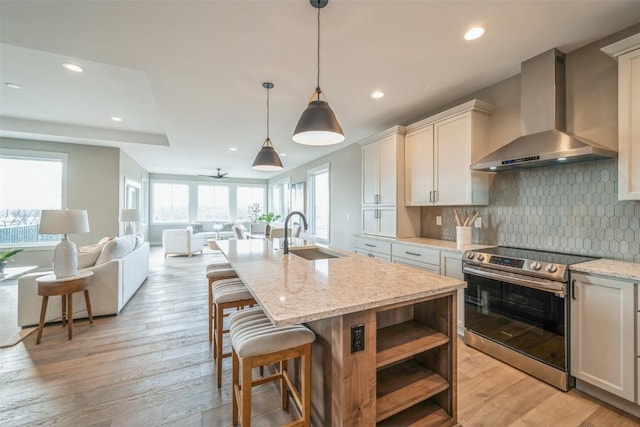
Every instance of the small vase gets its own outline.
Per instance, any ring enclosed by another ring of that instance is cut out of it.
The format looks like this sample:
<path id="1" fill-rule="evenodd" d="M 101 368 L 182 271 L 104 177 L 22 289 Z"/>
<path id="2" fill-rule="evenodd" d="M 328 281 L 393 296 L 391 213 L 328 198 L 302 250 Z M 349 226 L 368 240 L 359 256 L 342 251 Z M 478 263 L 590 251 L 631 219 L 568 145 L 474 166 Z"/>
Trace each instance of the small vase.
<path id="1" fill-rule="evenodd" d="M 271 228 L 270 224 L 267 224 L 265 228 L 265 237 L 269 237 L 270 235 Z"/>
<path id="2" fill-rule="evenodd" d="M 0 262 L 0 274 L 4 274 L 6 265 L 7 265 L 7 261 L 2 261 L 4 262 Z"/>

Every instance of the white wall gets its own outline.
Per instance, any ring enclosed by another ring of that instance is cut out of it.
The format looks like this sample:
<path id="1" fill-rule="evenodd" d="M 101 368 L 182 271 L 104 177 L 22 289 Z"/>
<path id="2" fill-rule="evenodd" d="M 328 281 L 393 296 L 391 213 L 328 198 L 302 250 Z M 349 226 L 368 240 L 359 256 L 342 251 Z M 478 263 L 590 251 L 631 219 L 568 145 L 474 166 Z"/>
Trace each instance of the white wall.
<path id="1" fill-rule="evenodd" d="M 273 178 L 268 182 L 272 183 L 287 177 L 291 177 L 291 184 L 307 180 L 307 174 L 308 170 L 326 163 L 330 164 L 330 193 L 331 200 L 330 211 L 330 245 L 334 247 L 349 250 L 353 250 L 354 235 L 361 232 L 361 223 L 360 219 L 361 207 L 361 147 L 357 144 L 351 144 L 341 149 Z M 308 189 L 305 184 L 305 198 L 308 197 Z M 346 220 L 348 215 L 351 220 Z"/>
<path id="2" fill-rule="evenodd" d="M 141 208 L 147 207 L 146 213 L 148 210 L 148 203 L 149 197 L 148 193 L 149 183 L 149 173 L 144 169 L 124 151 L 120 150 L 119 157 L 120 166 L 119 191 L 119 209 L 125 209 L 125 181 L 129 179 L 140 185 L 140 192 Z M 149 231 L 148 228 L 148 217 L 142 218 L 144 209 L 140 209 L 141 221 L 138 223 L 137 230 L 145 235 L 145 240 L 148 240 Z M 123 235 L 126 225 L 125 223 L 120 223 L 119 235 Z"/>
<path id="3" fill-rule="evenodd" d="M 70 236 L 72 241 L 78 246 L 88 245 L 96 242 L 104 236 L 119 236 L 119 223 L 118 218 L 121 198 L 120 193 L 120 150 L 116 148 L 63 143 L 6 138 L 0 138 L 0 150 L 7 148 L 67 153 L 68 157 L 67 170 L 68 174 L 67 185 L 67 209 L 87 209 L 91 232 Z M 52 260 L 52 247 L 44 248 L 28 248 L 16 257 L 14 266 L 31 265 L 37 265 L 43 268 L 50 267 Z"/>

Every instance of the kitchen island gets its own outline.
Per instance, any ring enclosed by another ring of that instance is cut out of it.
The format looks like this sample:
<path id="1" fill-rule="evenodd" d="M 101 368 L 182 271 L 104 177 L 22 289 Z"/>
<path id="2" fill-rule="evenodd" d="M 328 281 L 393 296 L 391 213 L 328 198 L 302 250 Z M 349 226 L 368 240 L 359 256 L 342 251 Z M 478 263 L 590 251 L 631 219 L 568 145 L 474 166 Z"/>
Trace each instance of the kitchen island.
<path id="1" fill-rule="evenodd" d="M 232 240 L 218 242 L 221 250 L 275 326 L 303 323 L 314 331 L 317 337 L 313 345 L 312 406 L 312 424 L 320 426 L 340 426 L 407 425 L 420 419 L 419 425 L 454 425 L 457 421 L 456 398 L 456 349 L 455 330 L 456 308 L 455 300 L 456 290 L 466 286 L 462 281 L 346 252 L 329 249 L 311 252 L 314 257 L 326 255 L 333 258 L 308 260 L 293 253 L 305 242 L 296 239 L 289 255 L 283 255 L 279 239 L 261 240 Z"/>

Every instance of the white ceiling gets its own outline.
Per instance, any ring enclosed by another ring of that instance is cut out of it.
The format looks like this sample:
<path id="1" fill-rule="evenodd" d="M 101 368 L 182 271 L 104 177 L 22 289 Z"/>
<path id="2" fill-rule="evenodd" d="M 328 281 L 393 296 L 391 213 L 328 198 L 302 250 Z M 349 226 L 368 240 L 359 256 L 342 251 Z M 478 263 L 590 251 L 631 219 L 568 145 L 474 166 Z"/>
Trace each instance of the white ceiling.
<path id="1" fill-rule="evenodd" d="M 0 1 L 0 135 L 5 136 L 121 147 L 149 172 L 192 175 L 216 173 L 216 167 L 236 178 L 267 178 L 275 174 L 254 171 L 249 167 L 266 136 L 266 90 L 261 87 L 265 80 L 276 84 L 271 91 L 271 138 L 288 170 L 394 125 L 401 124 L 453 100 L 518 73 L 522 61 L 555 46 L 565 53 L 640 22 L 639 0 L 473 1 L 381 1 L 333 0 L 321 11 L 321 85 L 346 134 L 346 142 L 330 147 L 311 147 L 294 144 L 290 135 L 316 84 L 316 11 L 307 0 L 103 1 Z M 487 26 L 485 37 L 468 43 L 461 36 L 473 23 Z M 84 74 L 71 73 L 59 65 L 67 60 L 84 66 Z M 375 90 L 384 90 L 385 98 L 375 100 L 369 96 Z M 5 86 L 6 81 L 23 86 L 18 90 Z M 116 124 L 110 117 L 121 116 L 125 121 Z"/>

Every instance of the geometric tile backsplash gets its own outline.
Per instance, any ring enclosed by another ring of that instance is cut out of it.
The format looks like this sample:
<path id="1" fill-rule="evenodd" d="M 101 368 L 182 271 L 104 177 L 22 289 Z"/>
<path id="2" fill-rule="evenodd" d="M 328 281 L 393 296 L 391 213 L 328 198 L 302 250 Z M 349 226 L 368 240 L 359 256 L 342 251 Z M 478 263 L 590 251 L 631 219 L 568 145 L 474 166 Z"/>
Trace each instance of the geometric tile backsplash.
<path id="1" fill-rule="evenodd" d="M 478 211 L 483 223 L 480 229 L 473 228 L 473 243 L 494 244 L 619 259 L 640 262 L 640 201 L 618 201 L 617 160 L 613 159 L 495 174 L 490 188 L 489 206 L 457 207 L 458 213 L 466 212 L 471 216 L 473 210 Z M 422 207 L 421 212 L 421 236 L 454 241 L 456 233 L 453 207 Z M 442 226 L 436 226 L 436 215 L 442 215 Z"/>

